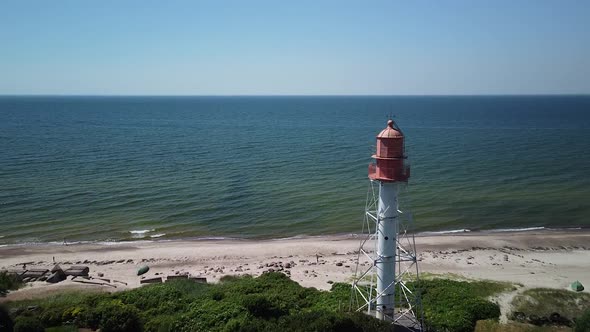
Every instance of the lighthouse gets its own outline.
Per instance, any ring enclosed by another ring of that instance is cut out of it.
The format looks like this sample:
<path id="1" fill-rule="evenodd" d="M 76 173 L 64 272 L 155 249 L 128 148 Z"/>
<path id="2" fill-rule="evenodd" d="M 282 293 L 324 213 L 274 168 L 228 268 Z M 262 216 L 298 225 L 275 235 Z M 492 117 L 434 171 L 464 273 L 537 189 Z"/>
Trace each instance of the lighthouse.
<path id="1" fill-rule="evenodd" d="M 377 269 L 377 284 L 376 317 L 383 320 L 386 313 L 393 311 L 394 307 L 395 288 L 396 242 L 398 231 L 398 195 L 400 183 L 408 182 L 409 174 L 409 167 L 405 166 L 404 143 L 404 137 L 401 131 L 395 124 L 393 120 L 389 120 L 386 127 L 377 136 L 376 152 L 372 157 L 376 162 L 369 165 L 369 179 L 378 182 L 379 191 L 377 211 L 377 258 L 375 262 Z"/>
<path id="2" fill-rule="evenodd" d="M 418 267 L 413 233 L 408 232 L 412 220 L 411 215 L 400 210 L 398 199 L 400 192 L 405 188 L 410 176 L 410 168 L 406 161 L 404 135 L 395 122 L 389 119 L 386 127 L 376 137 L 376 150 L 372 157 L 375 161 L 369 165 L 368 174 L 370 182 L 363 226 L 363 236 L 359 249 L 351 302 L 359 311 L 365 310 L 379 319 L 420 330 L 423 326 L 419 294 L 407 286 L 406 281 L 410 275 L 416 273 L 411 279 L 418 279 Z"/>

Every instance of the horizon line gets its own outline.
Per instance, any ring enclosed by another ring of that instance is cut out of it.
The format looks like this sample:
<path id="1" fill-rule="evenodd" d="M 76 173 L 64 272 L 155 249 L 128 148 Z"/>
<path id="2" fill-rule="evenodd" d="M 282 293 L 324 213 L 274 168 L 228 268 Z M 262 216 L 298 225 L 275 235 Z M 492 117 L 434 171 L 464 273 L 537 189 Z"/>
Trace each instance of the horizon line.
<path id="1" fill-rule="evenodd" d="M 483 97 L 528 96 L 532 97 L 537 96 L 590 96 L 590 93 L 538 93 L 518 94 L 514 93 L 500 94 L 4 94 L 0 93 L 0 97 Z"/>

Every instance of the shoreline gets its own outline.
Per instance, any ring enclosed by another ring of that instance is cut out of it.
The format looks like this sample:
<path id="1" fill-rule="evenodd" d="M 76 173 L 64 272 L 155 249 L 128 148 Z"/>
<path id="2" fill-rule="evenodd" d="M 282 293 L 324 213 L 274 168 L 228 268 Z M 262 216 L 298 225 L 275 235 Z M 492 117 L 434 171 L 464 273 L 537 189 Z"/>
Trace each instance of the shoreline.
<path id="1" fill-rule="evenodd" d="M 125 238 L 118 240 L 88 240 L 58 241 L 36 242 L 21 242 L 0 244 L 0 248 L 12 247 L 35 246 L 60 246 L 64 245 L 68 246 L 81 245 L 102 245 L 106 246 L 122 244 L 160 243 L 181 242 L 222 241 L 266 241 L 319 238 L 360 238 L 364 235 L 356 233 L 332 233 L 321 235 L 310 235 L 304 234 L 285 237 L 234 237 L 214 236 L 167 238 L 163 236 L 149 236 Z M 590 233 L 590 228 L 582 227 L 571 227 L 555 228 L 540 226 L 535 227 L 515 228 L 484 229 L 478 230 L 462 229 L 458 229 L 438 231 L 425 231 L 413 233 L 416 238 L 423 237 L 451 236 L 474 235 L 524 234 L 551 233 L 549 234 L 562 233 L 575 233 L 582 232 Z M 145 234 L 156 230 L 143 230 L 141 231 L 129 231 L 129 233 L 134 234 L 138 233 Z M 1 240 L 5 236 L 0 236 Z"/>
<path id="2" fill-rule="evenodd" d="M 357 253 L 361 237 L 348 235 L 328 235 L 324 236 L 261 240 L 236 239 L 133 241 L 107 244 L 39 245 L 17 245 L 0 247 L 0 269 L 20 269 L 25 262 L 29 268 L 52 268 L 55 262 L 65 268 L 71 265 L 87 265 L 90 269 L 90 276 L 120 280 L 128 285 L 118 284 L 116 288 L 97 285 L 84 285 L 68 280 L 55 284 L 38 281 L 29 283 L 23 288 L 9 293 L 7 297 L 0 298 L 0 302 L 38 297 L 68 289 L 78 289 L 110 292 L 139 287 L 141 278 L 136 275 L 137 268 L 147 264 L 150 268 L 145 278 L 183 274 L 207 278 L 207 282 L 217 282 L 222 276 L 249 274 L 255 276 L 269 270 L 282 270 L 303 286 L 327 290 L 331 288 L 331 282 L 351 282 L 356 267 Z M 432 235 L 419 235 L 415 237 L 420 271 L 426 276 L 440 275 L 468 279 L 484 279 L 519 284 L 527 288 L 534 287 L 567 288 L 571 282 L 578 280 L 585 285 L 590 285 L 590 230 L 563 231 L 536 230 L 538 231 L 489 233 L 473 232 Z M 368 268 L 369 262 L 362 257 L 361 268 Z"/>

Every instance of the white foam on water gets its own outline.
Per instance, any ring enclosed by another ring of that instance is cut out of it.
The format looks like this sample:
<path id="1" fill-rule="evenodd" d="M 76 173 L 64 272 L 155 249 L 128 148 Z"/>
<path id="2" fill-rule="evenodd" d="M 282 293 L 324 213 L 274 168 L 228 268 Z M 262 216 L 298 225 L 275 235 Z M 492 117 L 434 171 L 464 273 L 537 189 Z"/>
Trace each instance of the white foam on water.
<path id="1" fill-rule="evenodd" d="M 457 230 L 452 230 L 436 231 L 432 231 L 422 232 L 419 234 L 424 235 L 439 235 L 450 234 L 467 233 L 472 231 L 468 229 L 455 229 Z"/>
<path id="2" fill-rule="evenodd" d="M 155 231 L 155 229 L 150 229 L 152 230 L 135 230 L 129 231 L 129 233 L 134 234 L 144 234 Z"/>
<path id="3" fill-rule="evenodd" d="M 150 238 L 157 238 L 162 237 L 166 235 L 166 233 L 162 233 L 158 234 L 150 235 Z"/>
<path id="4" fill-rule="evenodd" d="M 497 229 L 489 230 L 489 232 L 524 232 L 528 231 L 543 230 L 547 228 L 543 227 L 529 227 L 527 228 L 515 228 L 501 229 Z"/>

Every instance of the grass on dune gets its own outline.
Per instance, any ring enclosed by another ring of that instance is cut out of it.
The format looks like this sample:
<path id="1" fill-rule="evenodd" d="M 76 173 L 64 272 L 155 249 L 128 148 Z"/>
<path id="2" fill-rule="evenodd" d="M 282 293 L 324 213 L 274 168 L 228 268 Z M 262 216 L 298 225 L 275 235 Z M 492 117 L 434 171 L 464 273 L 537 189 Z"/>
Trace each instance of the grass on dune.
<path id="1" fill-rule="evenodd" d="M 560 289 L 536 288 L 527 290 L 515 297 L 512 302 L 513 312 L 522 312 L 528 315 L 535 315 L 540 317 L 544 316 L 547 317 L 554 313 L 558 313 L 562 316 L 571 320 L 582 315 L 584 311 L 590 309 L 590 293 L 577 293 L 572 291 Z"/>

